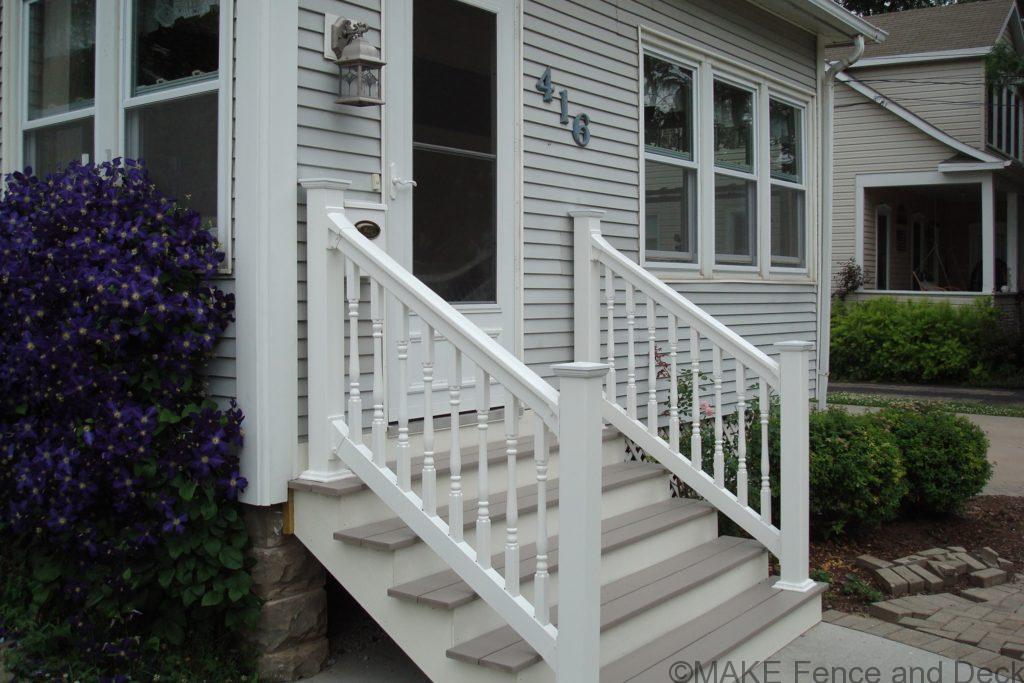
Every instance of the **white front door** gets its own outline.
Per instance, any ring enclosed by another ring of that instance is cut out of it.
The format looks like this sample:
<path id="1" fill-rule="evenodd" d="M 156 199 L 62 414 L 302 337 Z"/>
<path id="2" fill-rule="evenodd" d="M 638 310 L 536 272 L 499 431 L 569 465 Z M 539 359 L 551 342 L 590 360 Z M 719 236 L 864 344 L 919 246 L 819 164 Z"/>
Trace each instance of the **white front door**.
<path id="1" fill-rule="evenodd" d="M 387 0 L 385 7 L 385 86 L 383 191 L 388 205 L 386 248 L 395 259 L 505 347 L 514 349 L 515 143 L 515 0 Z M 394 421 L 399 392 L 408 389 L 410 418 L 422 417 L 428 409 L 437 415 L 450 412 L 448 389 L 453 373 L 453 350 L 447 342 L 436 340 L 432 407 L 425 406 L 422 378 L 423 325 L 414 315 L 410 322 L 409 387 L 399 387 L 395 341 L 401 332 L 401 306 L 388 302 L 388 415 Z M 461 410 L 475 409 L 477 368 L 464 358 L 462 372 Z M 505 397 L 493 386 L 490 404 L 500 405 Z"/>

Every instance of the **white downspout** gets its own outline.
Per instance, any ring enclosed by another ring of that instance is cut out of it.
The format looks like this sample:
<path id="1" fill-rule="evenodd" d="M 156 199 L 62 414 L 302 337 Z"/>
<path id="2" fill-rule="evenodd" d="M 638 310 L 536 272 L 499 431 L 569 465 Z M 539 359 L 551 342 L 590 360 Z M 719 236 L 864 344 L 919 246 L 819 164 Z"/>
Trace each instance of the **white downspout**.
<path id="1" fill-rule="evenodd" d="M 821 152 L 822 162 L 821 203 L 821 228 L 818 295 L 818 328 L 816 397 L 819 409 L 826 409 L 829 370 L 831 299 L 832 259 L 833 167 L 834 140 L 833 119 L 834 84 L 835 76 L 860 59 L 864 52 L 865 42 L 862 34 L 855 37 L 852 51 L 845 58 L 824 65 L 821 102 L 822 114 L 822 139 Z"/>

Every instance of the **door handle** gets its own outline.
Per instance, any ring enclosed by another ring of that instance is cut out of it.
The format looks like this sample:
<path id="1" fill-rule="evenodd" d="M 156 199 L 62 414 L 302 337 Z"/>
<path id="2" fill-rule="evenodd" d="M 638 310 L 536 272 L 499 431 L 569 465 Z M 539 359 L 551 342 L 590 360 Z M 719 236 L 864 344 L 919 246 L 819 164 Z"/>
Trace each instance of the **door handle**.
<path id="1" fill-rule="evenodd" d="M 397 190 L 400 188 L 405 188 L 416 187 L 417 183 L 415 180 L 402 178 L 395 175 L 395 166 L 393 162 L 390 166 L 390 177 L 391 187 L 389 192 L 391 200 L 397 198 Z"/>

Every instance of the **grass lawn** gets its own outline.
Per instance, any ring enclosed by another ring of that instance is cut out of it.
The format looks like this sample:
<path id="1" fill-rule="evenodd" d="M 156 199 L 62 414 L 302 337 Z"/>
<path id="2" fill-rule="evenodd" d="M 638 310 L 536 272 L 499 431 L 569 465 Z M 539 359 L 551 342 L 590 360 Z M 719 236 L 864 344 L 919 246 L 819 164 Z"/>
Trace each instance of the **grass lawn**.
<path id="1" fill-rule="evenodd" d="M 867 394 L 844 392 L 828 392 L 828 402 L 836 404 L 875 407 L 886 407 L 914 402 L 931 405 L 948 412 L 982 415 L 1024 417 L 1024 405 L 1002 404 L 994 404 L 981 401 L 965 400 L 935 399 L 898 397 L 889 395 Z"/>

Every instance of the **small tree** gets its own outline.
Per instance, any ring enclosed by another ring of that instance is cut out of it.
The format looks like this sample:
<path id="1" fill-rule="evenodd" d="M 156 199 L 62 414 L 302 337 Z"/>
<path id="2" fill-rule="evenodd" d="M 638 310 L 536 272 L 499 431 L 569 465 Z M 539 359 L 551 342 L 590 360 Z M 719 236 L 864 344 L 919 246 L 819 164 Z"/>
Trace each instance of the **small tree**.
<path id="1" fill-rule="evenodd" d="M 843 263 L 837 270 L 834 276 L 834 295 L 839 301 L 844 301 L 848 295 L 860 289 L 865 283 L 864 269 L 851 258 L 849 261 Z"/>

